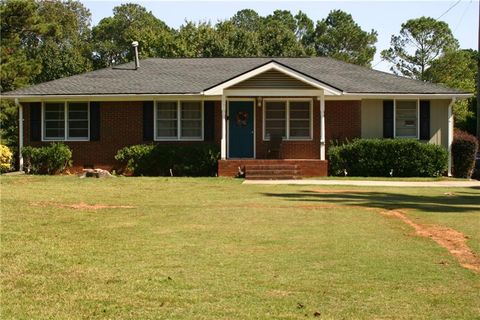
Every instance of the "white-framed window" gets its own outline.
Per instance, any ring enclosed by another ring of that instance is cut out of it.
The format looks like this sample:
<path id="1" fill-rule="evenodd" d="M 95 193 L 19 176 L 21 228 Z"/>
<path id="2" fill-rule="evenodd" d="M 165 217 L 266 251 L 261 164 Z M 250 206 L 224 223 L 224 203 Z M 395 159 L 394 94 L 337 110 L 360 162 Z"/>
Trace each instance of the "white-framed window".
<path id="1" fill-rule="evenodd" d="M 90 133 L 90 113 L 89 102 L 44 102 L 42 109 L 42 140 L 47 141 L 88 141 Z"/>
<path id="2" fill-rule="evenodd" d="M 204 125 L 203 114 L 204 110 L 202 101 L 156 101 L 154 114 L 155 124 L 154 128 L 155 134 L 155 140 L 163 141 L 186 140 L 203 140 L 203 130 Z"/>
<path id="3" fill-rule="evenodd" d="M 400 138 L 419 138 L 419 100 L 395 100 L 394 105 L 395 133 L 395 137 Z"/>
<path id="4" fill-rule="evenodd" d="M 272 134 L 282 135 L 284 140 L 312 140 L 312 117 L 312 100 L 300 99 L 281 99 L 269 100 L 265 99 L 264 101 L 263 116 L 264 140 L 269 140 Z"/>

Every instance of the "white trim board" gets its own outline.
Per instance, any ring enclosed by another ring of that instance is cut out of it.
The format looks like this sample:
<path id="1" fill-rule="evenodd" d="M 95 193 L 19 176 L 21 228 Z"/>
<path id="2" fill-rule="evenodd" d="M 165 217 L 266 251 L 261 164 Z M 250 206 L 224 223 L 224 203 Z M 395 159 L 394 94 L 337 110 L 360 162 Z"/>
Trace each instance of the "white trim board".
<path id="1" fill-rule="evenodd" d="M 13 100 L 18 99 L 19 102 L 42 102 L 46 101 L 50 102 L 65 101 L 96 101 L 100 102 L 119 101 L 143 101 L 166 100 L 198 100 L 221 101 L 221 94 L 213 95 L 206 95 L 202 93 L 194 94 L 145 94 L 91 95 L 32 95 L 2 96 L 1 98 L 7 100 Z M 472 97 L 472 94 L 419 94 L 409 93 L 399 94 L 391 93 L 387 94 L 375 93 L 367 93 L 363 94 L 353 93 L 343 93 L 339 95 L 325 95 L 325 101 L 348 100 L 379 99 L 390 100 L 404 98 L 416 98 L 432 100 L 439 99 L 450 99 L 454 98 L 457 100 Z M 226 89 L 224 95 L 233 96 L 253 97 L 257 96 L 319 96 L 320 89 L 303 89 L 294 90 L 272 89 L 254 89 L 250 90 L 242 89 L 236 89 L 232 90 Z"/>

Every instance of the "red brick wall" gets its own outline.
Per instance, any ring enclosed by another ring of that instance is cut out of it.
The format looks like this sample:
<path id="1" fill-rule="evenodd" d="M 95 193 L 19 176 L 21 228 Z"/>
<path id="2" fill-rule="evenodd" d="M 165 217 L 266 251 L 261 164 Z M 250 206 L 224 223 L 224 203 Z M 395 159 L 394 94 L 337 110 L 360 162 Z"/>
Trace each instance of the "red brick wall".
<path id="1" fill-rule="evenodd" d="M 326 101 L 325 106 L 325 130 L 327 149 L 331 140 L 341 140 L 357 138 L 361 137 L 361 101 Z M 309 141 L 283 141 L 280 154 L 280 157 L 284 159 L 319 159 L 320 155 L 320 112 L 319 101 L 314 100 L 313 111 L 313 139 Z M 256 155 L 258 159 L 265 158 L 268 146 L 268 141 L 263 141 L 263 113 L 261 109 L 257 107 L 256 118 Z"/>
<path id="2" fill-rule="evenodd" d="M 325 114 L 326 132 L 325 132 L 327 148 L 331 141 L 334 140 L 344 141 L 346 139 L 361 138 L 361 101 L 326 101 L 325 110 Z"/>
<path id="3" fill-rule="evenodd" d="M 118 150 L 124 147 L 137 144 L 148 143 L 143 140 L 143 102 L 139 101 L 132 101 L 128 102 L 101 102 L 100 111 L 101 124 L 100 127 L 100 141 L 92 141 L 64 142 L 73 149 L 73 166 L 69 171 L 76 172 L 81 171 L 85 166 L 98 168 L 102 168 L 110 170 L 115 169 L 120 169 L 120 164 L 113 158 Z M 30 109 L 28 104 L 24 104 L 24 145 L 39 146 L 48 144 L 50 142 L 30 141 Z M 216 121 L 214 141 L 220 145 L 221 133 L 221 111 L 219 105 L 215 112 L 215 121 Z M 192 142 L 156 142 L 167 144 L 187 144 Z"/>
<path id="4" fill-rule="evenodd" d="M 79 171 L 86 166 L 94 166 L 95 168 L 118 169 L 120 164 L 113 158 L 117 151 L 126 146 L 143 143 L 143 110 L 141 101 L 133 101 L 129 102 L 102 102 L 100 107 L 101 117 L 100 141 L 66 142 L 73 150 L 73 166 L 72 171 Z M 326 136 L 327 146 L 330 140 L 360 137 L 361 133 L 360 101 L 327 101 L 325 114 L 326 120 Z M 313 140 L 307 141 L 283 141 L 280 156 L 284 159 L 319 159 L 320 147 L 319 102 L 315 100 L 313 110 Z M 256 155 L 258 159 L 265 158 L 268 142 L 263 141 L 263 114 L 262 109 L 255 106 L 256 110 Z M 24 104 L 24 145 L 41 146 L 48 142 L 30 142 L 30 113 L 29 104 Z M 214 139 L 215 143 L 220 144 L 221 138 L 221 101 L 216 101 L 215 106 L 215 130 Z M 187 144 L 192 142 L 160 142 L 172 144 Z"/>
<path id="5" fill-rule="evenodd" d="M 313 111 L 313 139 L 306 141 L 283 141 L 280 150 L 280 158 L 285 159 L 320 159 L 320 122 L 319 118 L 320 114 L 319 109 L 319 102 L 314 100 Z M 256 107 L 256 158 L 261 159 L 267 157 L 268 141 L 263 141 L 264 134 L 263 127 L 263 109 Z"/>

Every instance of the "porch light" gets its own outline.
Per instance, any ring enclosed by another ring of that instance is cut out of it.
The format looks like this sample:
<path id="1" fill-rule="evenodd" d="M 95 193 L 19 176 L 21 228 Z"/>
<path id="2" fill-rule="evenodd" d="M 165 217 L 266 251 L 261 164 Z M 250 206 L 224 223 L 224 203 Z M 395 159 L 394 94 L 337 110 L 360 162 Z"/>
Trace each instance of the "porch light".
<path id="1" fill-rule="evenodd" d="M 257 107 L 262 107 L 262 104 L 263 98 L 259 96 L 258 98 L 257 96 Z"/>

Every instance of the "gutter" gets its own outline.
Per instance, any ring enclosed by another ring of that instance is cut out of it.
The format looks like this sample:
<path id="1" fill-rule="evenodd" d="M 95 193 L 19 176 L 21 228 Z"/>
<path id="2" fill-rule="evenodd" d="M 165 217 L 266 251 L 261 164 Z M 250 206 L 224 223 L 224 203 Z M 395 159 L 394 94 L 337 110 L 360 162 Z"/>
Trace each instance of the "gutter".
<path id="1" fill-rule="evenodd" d="M 222 95 L 205 95 L 205 91 L 201 92 L 195 93 L 177 93 L 155 94 L 111 94 L 101 95 L 97 94 L 59 95 L 15 95 L 7 96 L 3 95 L 1 99 L 12 100 L 20 100 L 23 102 L 33 102 L 49 100 L 68 100 L 111 101 L 147 101 L 162 97 L 180 97 L 199 98 L 203 99 L 212 98 L 216 96 L 220 97 Z M 406 98 L 443 99 L 464 99 L 472 97 L 474 94 L 466 93 L 447 94 L 445 93 L 440 94 L 430 93 L 419 94 L 407 93 L 355 93 L 343 92 L 336 96 L 329 96 L 329 98 L 335 99 L 335 97 L 340 99 L 343 97 L 347 98 L 370 99 L 387 99 Z"/>
<path id="2" fill-rule="evenodd" d="M 18 113 L 19 133 L 19 144 L 18 148 L 19 166 L 19 171 L 23 171 L 23 164 L 24 164 L 22 152 L 23 147 L 24 143 L 24 139 L 23 134 L 24 134 L 23 127 L 23 120 L 24 122 L 23 115 L 23 107 L 20 103 L 18 99 L 19 98 L 15 98 L 15 104 L 19 109 Z"/>

